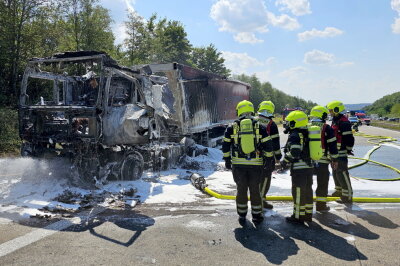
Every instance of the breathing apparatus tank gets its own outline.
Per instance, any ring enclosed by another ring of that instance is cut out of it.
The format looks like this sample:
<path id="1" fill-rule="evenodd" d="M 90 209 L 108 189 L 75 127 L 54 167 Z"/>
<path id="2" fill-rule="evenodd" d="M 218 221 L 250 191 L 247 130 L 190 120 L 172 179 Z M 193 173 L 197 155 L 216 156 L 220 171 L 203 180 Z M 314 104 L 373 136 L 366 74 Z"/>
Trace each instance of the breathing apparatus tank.
<path id="1" fill-rule="evenodd" d="M 310 158 L 315 161 L 319 160 L 322 158 L 323 154 L 321 138 L 321 129 L 319 126 L 315 125 L 308 125 L 308 131 L 309 137 L 308 135 L 309 140 L 309 144 Z"/>

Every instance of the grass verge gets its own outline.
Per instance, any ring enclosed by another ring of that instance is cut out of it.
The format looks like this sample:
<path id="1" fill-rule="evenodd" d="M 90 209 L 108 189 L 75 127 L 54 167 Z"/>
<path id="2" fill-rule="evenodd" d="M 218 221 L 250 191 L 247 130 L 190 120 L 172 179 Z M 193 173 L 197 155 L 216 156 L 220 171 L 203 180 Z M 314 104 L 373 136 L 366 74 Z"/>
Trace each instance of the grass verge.
<path id="1" fill-rule="evenodd" d="M 392 121 L 394 122 L 388 121 L 371 121 L 371 125 L 377 127 L 385 128 L 395 130 L 400 131 L 400 123 L 398 122 Z"/>

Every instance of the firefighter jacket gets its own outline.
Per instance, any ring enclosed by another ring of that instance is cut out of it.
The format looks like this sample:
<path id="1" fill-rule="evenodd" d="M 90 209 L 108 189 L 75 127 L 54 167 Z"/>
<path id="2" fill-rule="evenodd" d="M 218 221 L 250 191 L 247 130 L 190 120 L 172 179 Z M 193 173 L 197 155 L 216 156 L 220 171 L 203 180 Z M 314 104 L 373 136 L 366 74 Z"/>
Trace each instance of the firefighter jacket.
<path id="1" fill-rule="evenodd" d="M 280 140 L 278 128 L 276 124 L 273 120 L 268 118 L 266 119 L 259 117 L 258 116 L 258 121 L 263 125 L 266 127 L 267 132 L 270 137 L 272 141 L 272 147 L 275 159 L 279 161 L 282 157 L 280 146 Z"/>
<path id="2" fill-rule="evenodd" d="M 332 122 L 332 129 L 334 130 L 337 141 L 338 155 L 338 157 L 347 157 L 347 154 L 351 152 L 353 148 L 354 144 L 354 136 L 353 136 L 351 124 L 347 118 L 347 117 L 342 114 L 337 115 L 339 116 L 333 117 Z"/>
<path id="3" fill-rule="evenodd" d="M 307 139 L 308 137 L 308 129 L 306 128 L 304 129 L 300 128 L 296 128 L 291 130 L 287 143 L 284 150 L 285 154 L 284 155 L 284 162 L 291 165 L 291 170 L 296 170 L 313 168 L 313 165 L 311 161 L 308 143 Z"/>
<path id="4" fill-rule="evenodd" d="M 227 127 L 224 137 L 222 146 L 223 158 L 226 162 L 227 161 L 231 160 L 232 165 L 239 166 L 250 166 L 248 165 L 257 166 L 270 165 L 271 160 L 273 160 L 273 155 L 271 139 L 268 135 L 265 127 L 255 120 L 253 120 L 254 136 L 256 151 L 251 153 L 247 155 L 242 152 L 240 145 L 240 130 L 239 126 L 240 120 L 236 120 L 233 124 Z"/>
<path id="5" fill-rule="evenodd" d="M 336 138 L 335 133 L 331 126 L 327 125 L 329 124 L 323 123 L 314 122 L 311 124 L 315 125 L 320 126 L 321 130 L 321 140 L 323 155 L 321 159 L 316 162 L 320 163 L 324 163 L 329 164 L 330 162 L 330 158 L 334 160 L 338 158 L 338 151 Z"/>

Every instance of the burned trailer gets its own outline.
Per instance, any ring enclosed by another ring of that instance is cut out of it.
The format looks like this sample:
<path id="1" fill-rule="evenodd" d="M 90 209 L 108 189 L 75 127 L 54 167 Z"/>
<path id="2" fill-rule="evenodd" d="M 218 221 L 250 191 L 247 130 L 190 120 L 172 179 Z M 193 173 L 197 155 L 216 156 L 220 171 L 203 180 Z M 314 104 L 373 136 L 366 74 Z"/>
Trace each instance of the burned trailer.
<path id="1" fill-rule="evenodd" d="M 169 114 L 171 119 L 167 131 L 170 136 L 173 136 L 172 131 L 178 136 L 189 136 L 194 139 L 197 143 L 211 147 L 216 146 L 218 142 L 222 140 L 224 131 L 227 124 L 233 121 L 237 117 L 235 108 L 238 102 L 245 99 L 248 100 L 249 96 L 250 85 L 236 80 L 228 79 L 224 77 L 184 65 L 176 63 L 168 64 L 153 64 L 148 66 L 152 73 L 165 75 L 167 77 L 168 87 L 172 94 L 174 100 L 172 105 L 168 99 L 168 93 L 163 93 L 164 98 L 161 102 L 164 104 L 168 102 L 172 110 Z"/>
<path id="2" fill-rule="evenodd" d="M 108 178 L 130 180 L 139 178 L 145 168 L 165 169 L 175 164 L 187 148 L 181 141 L 183 137 L 191 137 L 205 145 L 213 145 L 222 135 L 224 126 L 235 118 L 234 107 L 241 99 L 248 99 L 250 86 L 246 84 L 179 64 L 162 64 L 139 66 L 129 68 L 120 66 L 105 53 L 92 51 L 58 53 L 49 58 L 34 58 L 29 61 L 22 80 L 19 111 L 19 131 L 22 141 L 21 152 L 22 156 L 65 156 L 70 158 L 74 175 L 89 183 L 103 182 Z"/>

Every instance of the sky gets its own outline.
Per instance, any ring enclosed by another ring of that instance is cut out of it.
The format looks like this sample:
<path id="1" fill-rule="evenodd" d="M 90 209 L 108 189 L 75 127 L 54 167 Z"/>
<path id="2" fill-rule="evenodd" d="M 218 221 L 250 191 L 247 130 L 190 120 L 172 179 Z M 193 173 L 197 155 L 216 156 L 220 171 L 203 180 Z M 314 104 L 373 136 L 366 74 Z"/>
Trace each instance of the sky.
<path id="1" fill-rule="evenodd" d="M 339 100 L 349 104 L 362 103 L 371 103 L 385 95 L 400 91 L 400 0 L 218 0 L 100 0 L 101 4 L 110 10 L 114 23 L 113 27 L 117 43 L 121 43 L 125 35 L 124 24 L 129 10 L 134 11 L 146 19 L 156 12 L 161 17 L 180 21 L 184 26 L 191 44 L 197 47 L 214 44 L 225 59 L 225 64 L 235 74 L 254 74 L 263 82 L 268 81 L 276 88 L 286 93 L 324 105 L 333 100 Z"/>

